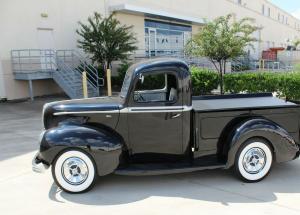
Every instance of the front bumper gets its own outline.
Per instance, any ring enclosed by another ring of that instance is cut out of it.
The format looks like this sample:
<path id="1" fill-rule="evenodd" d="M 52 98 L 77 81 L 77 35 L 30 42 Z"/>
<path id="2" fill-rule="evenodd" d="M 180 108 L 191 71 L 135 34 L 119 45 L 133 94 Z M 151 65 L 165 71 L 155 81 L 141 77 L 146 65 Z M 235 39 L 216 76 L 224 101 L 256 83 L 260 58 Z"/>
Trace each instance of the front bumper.
<path id="1" fill-rule="evenodd" d="M 49 167 L 50 166 L 45 164 L 41 161 L 43 160 L 40 160 L 38 156 L 39 156 L 39 151 L 34 157 L 32 161 L 32 170 L 35 172 L 40 173 L 44 173 Z"/>

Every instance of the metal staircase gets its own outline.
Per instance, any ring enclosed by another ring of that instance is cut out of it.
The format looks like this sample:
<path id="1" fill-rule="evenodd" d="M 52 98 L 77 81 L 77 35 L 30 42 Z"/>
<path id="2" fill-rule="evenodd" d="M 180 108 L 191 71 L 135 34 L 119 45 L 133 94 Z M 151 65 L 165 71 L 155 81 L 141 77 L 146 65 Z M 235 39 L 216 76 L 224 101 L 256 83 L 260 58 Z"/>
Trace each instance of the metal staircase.
<path id="1" fill-rule="evenodd" d="M 83 98 L 82 72 L 86 70 L 87 76 L 88 97 L 96 97 L 100 95 L 100 89 L 104 83 L 103 78 L 99 78 L 98 70 L 92 65 L 90 61 L 74 50 L 60 50 L 56 51 L 52 50 L 27 49 L 25 50 L 12 50 L 11 53 L 12 66 L 16 80 L 26 80 L 30 81 L 31 95 L 33 99 L 32 81 L 35 80 L 47 79 L 52 78 L 63 90 L 70 98 Z"/>

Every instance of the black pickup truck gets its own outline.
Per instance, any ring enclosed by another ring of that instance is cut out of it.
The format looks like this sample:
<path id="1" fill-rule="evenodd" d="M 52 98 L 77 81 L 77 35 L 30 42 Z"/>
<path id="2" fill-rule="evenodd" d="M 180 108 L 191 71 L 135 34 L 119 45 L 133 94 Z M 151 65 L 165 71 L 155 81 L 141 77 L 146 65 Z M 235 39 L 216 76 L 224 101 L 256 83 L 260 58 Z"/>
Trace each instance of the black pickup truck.
<path id="1" fill-rule="evenodd" d="M 142 62 L 131 66 L 127 71 L 120 94 L 115 97 L 103 97 L 55 102 L 46 104 L 43 109 L 43 119 L 45 131 L 40 135 L 40 148 L 33 160 L 33 170 L 41 172 L 52 165 L 52 174 L 57 185 L 67 192 L 76 193 L 86 191 L 92 187 L 97 176 L 102 176 L 112 173 L 126 175 L 152 175 L 178 173 L 219 168 L 228 169 L 232 167 L 237 176 L 248 182 L 254 182 L 262 180 L 269 173 L 273 163 L 290 161 L 299 157 L 299 105 L 281 100 L 269 94 L 249 94 L 214 96 L 192 97 L 192 89 L 189 68 L 183 61 L 172 59 L 160 59 Z"/>

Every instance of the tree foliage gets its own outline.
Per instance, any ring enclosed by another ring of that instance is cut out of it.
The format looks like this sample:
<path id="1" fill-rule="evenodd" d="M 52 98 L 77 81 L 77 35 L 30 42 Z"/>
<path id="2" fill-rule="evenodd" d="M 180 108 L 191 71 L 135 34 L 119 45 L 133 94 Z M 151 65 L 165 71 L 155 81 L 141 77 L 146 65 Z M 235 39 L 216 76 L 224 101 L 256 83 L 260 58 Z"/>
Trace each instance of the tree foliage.
<path id="1" fill-rule="evenodd" d="M 221 92 L 223 95 L 223 75 L 226 69 L 226 64 L 229 59 L 233 59 L 238 57 L 244 54 L 247 46 L 253 47 L 252 43 L 258 40 L 253 37 L 253 33 L 258 30 L 258 27 L 254 26 L 254 19 L 248 18 L 244 18 L 238 21 L 234 20 L 234 14 L 228 14 L 230 15 L 220 17 L 210 22 L 207 22 L 200 32 L 194 35 L 192 39 L 187 43 L 186 49 L 187 53 L 193 56 L 200 57 L 206 57 L 213 63 L 215 67 L 219 72 L 220 76 L 220 80 Z"/>
<path id="2" fill-rule="evenodd" d="M 108 18 L 103 18 L 100 13 L 95 12 L 92 16 L 87 19 L 87 25 L 79 21 L 80 28 L 76 30 L 77 34 L 81 37 L 78 41 L 78 46 L 91 55 L 91 58 L 95 64 L 96 63 L 106 69 L 110 68 L 113 61 L 118 60 L 126 60 L 131 52 L 137 49 L 136 45 L 136 39 L 134 34 L 132 31 L 133 26 L 129 26 L 123 25 L 116 19 L 114 14 L 111 14 Z"/>
<path id="3" fill-rule="evenodd" d="M 298 39 L 294 41 L 294 45 L 296 49 L 300 44 L 300 39 Z"/>

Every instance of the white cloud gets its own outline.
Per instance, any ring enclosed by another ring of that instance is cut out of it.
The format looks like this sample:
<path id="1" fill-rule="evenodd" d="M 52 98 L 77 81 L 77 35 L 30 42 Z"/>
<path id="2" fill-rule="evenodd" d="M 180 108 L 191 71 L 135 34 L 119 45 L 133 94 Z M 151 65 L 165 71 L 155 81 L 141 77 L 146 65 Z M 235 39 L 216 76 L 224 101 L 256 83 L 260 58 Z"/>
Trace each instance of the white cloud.
<path id="1" fill-rule="evenodd" d="M 300 8 L 298 9 L 292 13 L 292 15 L 299 19 L 300 19 Z"/>

